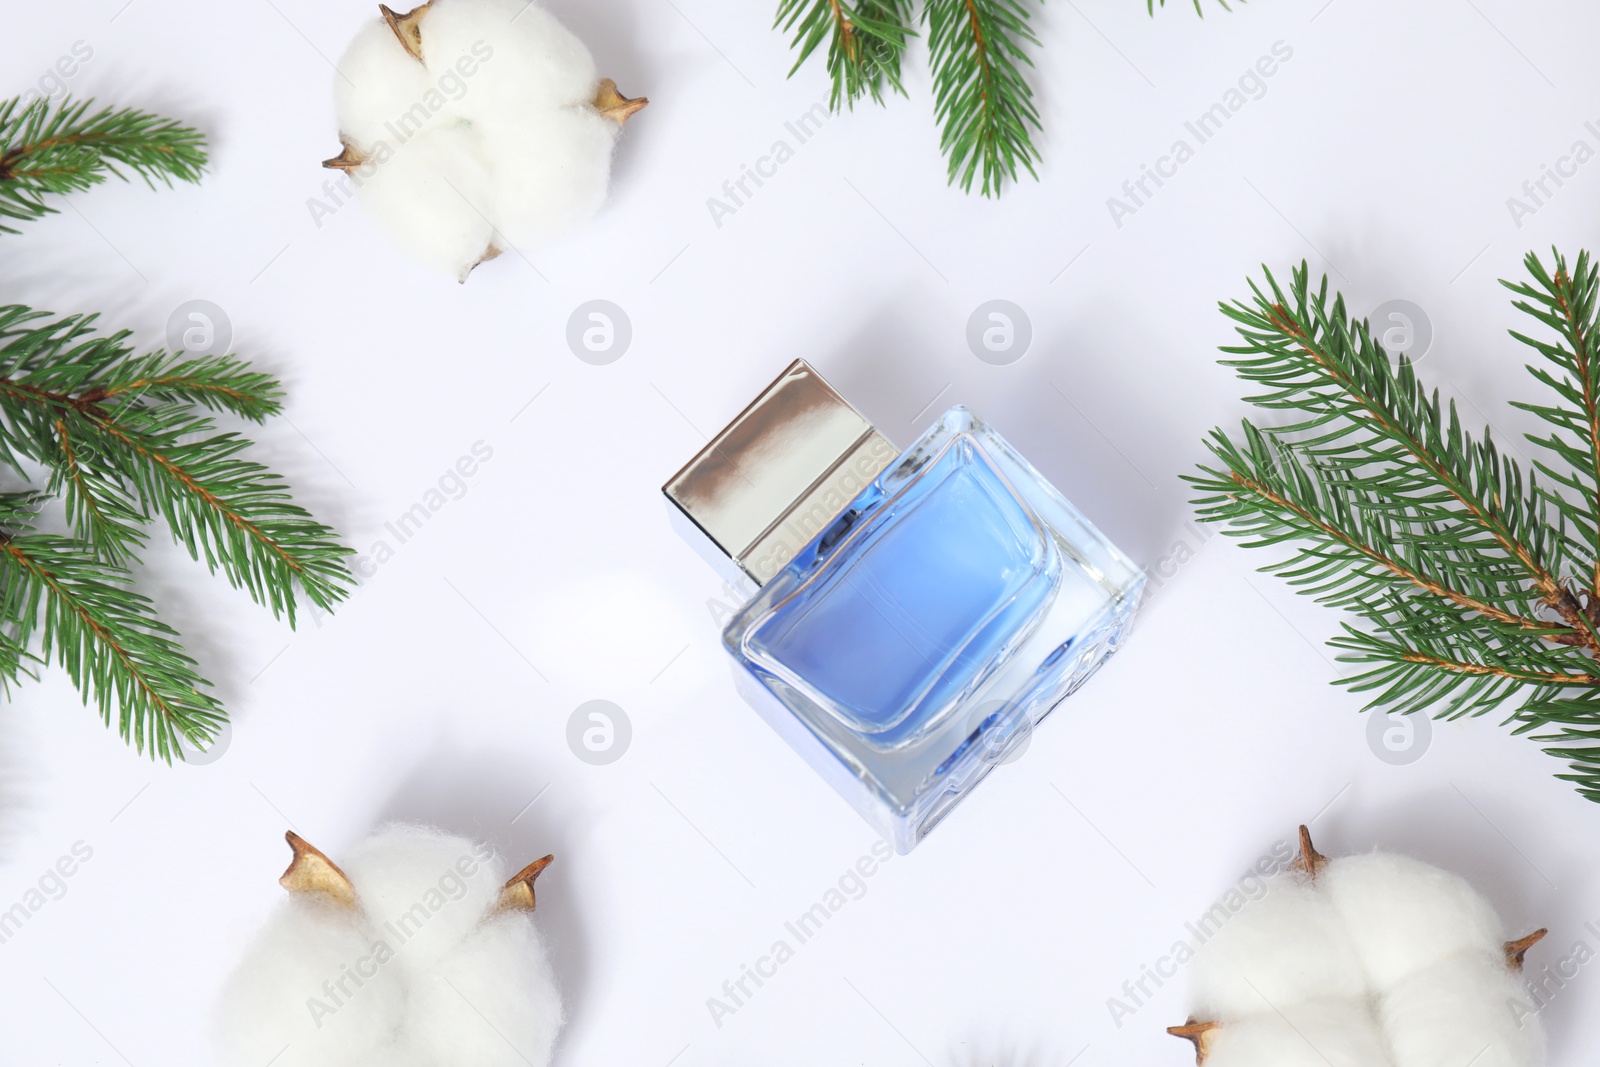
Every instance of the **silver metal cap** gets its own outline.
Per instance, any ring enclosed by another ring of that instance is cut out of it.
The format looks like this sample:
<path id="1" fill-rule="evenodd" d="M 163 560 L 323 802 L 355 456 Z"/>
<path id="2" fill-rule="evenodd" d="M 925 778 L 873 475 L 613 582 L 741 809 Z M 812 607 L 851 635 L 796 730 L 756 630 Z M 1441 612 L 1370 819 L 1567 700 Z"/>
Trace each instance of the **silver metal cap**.
<path id="1" fill-rule="evenodd" d="M 669 501 L 725 556 L 758 583 L 765 583 L 845 510 L 846 506 L 896 457 L 899 451 L 802 359 L 794 362 L 662 488 Z"/>

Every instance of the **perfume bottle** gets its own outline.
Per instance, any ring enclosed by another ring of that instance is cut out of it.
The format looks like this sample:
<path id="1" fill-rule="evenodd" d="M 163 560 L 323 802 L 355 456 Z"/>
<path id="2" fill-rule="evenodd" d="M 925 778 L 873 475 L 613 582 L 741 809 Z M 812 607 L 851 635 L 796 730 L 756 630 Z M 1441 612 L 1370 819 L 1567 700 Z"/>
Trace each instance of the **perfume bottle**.
<path id="1" fill-rule="evenodd" d="M 804 361 L 796 361 L 662 488 L 682 529 L 729 578 L 755 591 L 722 633 L 744 696 L 902 853 L 909 851 L 996 765 L 1016 751 L 1039 721 L 1114 652 L 1130 628 L 1145 576 L 988 425 L 959 405 L 948 411 L 901 453 Z"/>

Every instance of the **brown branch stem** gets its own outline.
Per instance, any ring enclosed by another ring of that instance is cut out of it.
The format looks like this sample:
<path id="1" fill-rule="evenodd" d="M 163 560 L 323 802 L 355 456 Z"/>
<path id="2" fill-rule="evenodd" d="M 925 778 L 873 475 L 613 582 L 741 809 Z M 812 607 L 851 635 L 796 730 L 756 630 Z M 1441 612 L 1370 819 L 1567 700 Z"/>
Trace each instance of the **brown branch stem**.
<path id="1" fill-rule="evenodd" d="M 49 404 L 55 411 L 74 410 L 85 416 L 99 429 L 153 463 L 178 481 L 183 487 L 220 513 L 226 520 L 257 543 L 271 550 L 297 575 L 303 575 L 304 568 L 301 563 L 255 524 L 251 522 L 202 485 L 180 465 L 165 453 L 146 444 L 131 431 L 115 421 L 97 403 L 110 394 L 100 389 L 100 397 L 90 400 L 96 391 L 90 391 L 79 397 L 46 391 L 0 376 L 0 390 L 33 402 Z"/>
<path id="2" fill-rule="evenodd" d="M 1441 598 L 1500 622 L 1526 629 L 1549 629 L 1548 624 L 1506 610 L 1451 589 L 1439 582 L 1406 567 L 1349 535 L 1257 482 L 1235 471 L 1230 474 L 1236 484 L 1259 496 L 1275 507 L 1288 512 L 1340 543 L 1372 560 L 1393 574 Z M 1581 634 L 1543 634 L 1554 643 L 1569 644 L 1567 637 L 1579 638 Z"/>
<path id="3" fill-rule="evenodd" d="M 1600 401 L 1596 394 L 1596 384 L 1590 371 L 1590 357 L 1586 331 L 1576 320 L 1563 287 L 1571 281 L 1564 271 L 1558 269 L 1553 279 L 1555 286 L 1555 299 L 1568 326 L 1568 333 L 1574 347 L 1574 364 L 1578 372 L 1582 389 L 1583 405 L 1588 424 L 1591 473 L 1594 477 L 1596 489 L 1600 494 Z M 1590 597 L 1600 597 L 1600 527 L 1596 527 L 1595 562 L 1591 580 Z M 1600 515 L 1600 498 L 1594 503 Z"/>
<path id="4" fill-rule="evenodd" d="M 1519 562 L 1534 580 L 1542 600 L 1557 611 L 1570 627 L 1585 634 L 1585 645 L 1600 653 L 1600 637 L 1596 626 L 1561 582 L 1535 559 L 1531 551 L 1495 516 L 1476 501 L 1451 471 L 1410 434 L 1392 422 L 1378 403 L 1341 372 L 1281 304 L 1265 305 L 1272 324 L 1300 346 L 1300 351 L 1315 361 L 1336 383 L 1357 400 L 1368 418 L 1380 427 L 1388 438 L 1399 444 L 1441 482 L 1476 522 Z"/>

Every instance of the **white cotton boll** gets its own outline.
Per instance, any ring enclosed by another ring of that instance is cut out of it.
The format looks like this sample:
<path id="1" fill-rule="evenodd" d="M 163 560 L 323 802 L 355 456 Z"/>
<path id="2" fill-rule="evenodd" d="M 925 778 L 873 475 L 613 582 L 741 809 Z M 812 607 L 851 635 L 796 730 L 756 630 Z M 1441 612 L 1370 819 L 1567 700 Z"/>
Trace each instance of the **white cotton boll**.
<path id="1" fill-rule="evenodd" d="M 394 950 L 394 965 L 411 970 L 429 970 L 473 933 L 495 902 L 504 879 L 498 863 L 483 861 L 472 841 L 405 824 L 385 828 L 349 857 L 344 869 L 358 890 L 362 911 Z"/>
<path id="2" fill-rule="evenodd" d="M 419 1023 L 413 1030 L 416 1043 L 432 1063 L 477 1067 L 547 1067 L 562 1020 L 562 1007 L 544 943 L 530 916 L 523 913 L 505 913 L 490 920 L 438 966 L 430 982 L 413 990 L 412 1003 Z"/>
<path id="3" fill-rule="evenodd" d="M 487 126 L 496 146 L 498 163 L 492 183 L 498 229 L 513 247 L 530 247 L 577 230 L 593 218 L 604 204 L 612 154 L 621 127 L 593 111 L 564 110 L 543 113 L 513 127 Z"/>
<path id="4" fill-rule="evenodd" d="M 405 1013 L 404 987 L 374 963 L 374 946 L 379 938 L 360 916 L 341 911 L 319 901 L 293 898 L 284 903 L 250 946 L 239 969 L 228 979 L 219 1002 L 216 1033 L 220 1062 L 227 1067 L 258 1067 L 270 1061 L 277 1067 L 344 1067 L 383 1055 L 389 1037 L 399 1028 Z"/>
<path id="5" fill-rule="evenodd" d="M 1280 1010 L 1229 1021 L 1207 1036 L 1205 1067 L 1392 1067 L 1380 1034 L 1364 1001 L 1289 1004 Z"/>
<path id="6" fill-rule="evenodd" d="M 1330 861 L 1317 878 L 1343 921 L 1371 984 L 1380 992 L 1412 974 L 1450 956 L 1468 952 L 1501 952 L 1504 930 L 1489 903 L 1462 878 L 1409 857 L 1378 853 Z"/>
<path id="7" fill-rule="evenodd" d="M 1208 936 L 1191 965 L 1194 1021 L 1172 1032 L 1200 1042 L 1204 1067 L 1541 1067 L 1543 1043 L 1536 1012 L 1521 978 L 1507 963 L 1507 952 L 1520 952 L 1545 931 L 1508 946 L 1491 906 L 1461 878 L 1407 857 L 1381 854 L 1330 860 L 1316 852 L 1306 828 L 1301 826 L 1301 855 L 1292 878 L 1272 882 L 1266 897 L 1241 909 L 1228 897 L 1222 923 L 1208 913 L 1196 934 Z M 1320 993 L 1318 986 L 1345 991 L 1335 1000 Z"/>
<path id="8" fill-rule="evenodd" d="M 613 81 L 600 79 L 588 48 L 550 13 L 529 0 L 434 0 L 390 23 L 375 20 L 363 29 L 349 50 L 349 85 L 341 77 L 336 100 L 345 152 L 335 165 L 348 169 L 378 222 L 408 256 L 461 278 L 490 252 L 530 248 L 577 230 L 602 208 L 608 191 L 613 151 L 624 121 L 649 101 L 622 97 Z"/>
<path id="9" fill-rule="evenodd" d="M 343 868 L 291 833 L 294 862 L 280 881 L 293 895 L 270 920 L 223 991 L 216 1013 L 216 1042 L 222 1067 L 481 1067 L 547 1067 L 564 1017 L 558 988 L 533 912 L 533 880 L 550 858 L 531 864 L 509 885 L 491 848 L 427 828 L 401 825 L 386 828 L 349 856 Z"/>
<path id="10" fill-rule="evenodd" d="M 1544 1062 L 1542 1031 L 1520 976 L 1508 969 L 1501 953 L 1469 953 L 1443 960 L 1401 982 L 1379 1000 L 1379 1014 L 1397 1067 L 1538 1067 Z"/>
<path id="11" fill-rule="evenodd" d="M 1326 897 L 1300 876 L 1288 875 L 1265 882 L 1266 893 L 1230 917 L 1199 947 L 1190 968 L 1190 994 L 1196 1018 L 1227 1019 L 1270 1010 L 1270 1006 L 1313 1000 L 1357 999 L 1365 994 L 1365 979 L 1339 918 Z"/>
<path id="12" fill-rule="evenodd" d="M 494 228 L 489 216 L 492 200 L 478 145 L 470 133 L 455 126 L 419 132 L 385 157 L 376 157 L 356 174 L 358 196 L 388 232 L 393 241 L 418 261 L 461 279 L 481 260 L 494 241 Z"/>
<path id="13" fill-rule="evenodd" d="M 592 55 L 582 41 L 541 6 L 521 0 L 435 0 L 424 22 L 424 61 L 435 78 L 453 70 L 465 76 L 466 71 L 457 66 L 463 56 L 470 57 L 466 105 L 476 118 L 507 114 L 513 117 L 539 107 L 560 107 L 593 102 L 598 76 Z"/>
<path id="14" fill-rule="evenodd" d="M 362 27 L 339 62 L 334 80 L 335 106 L 341 133 L 367 152 L 374 151 L 379 141 L 393 143 L 395 139 L 387 126 L 407 113 L 422 99 L 433 83 L 424 67 L 408 54 L 384 22 L 373 21 Z"/>

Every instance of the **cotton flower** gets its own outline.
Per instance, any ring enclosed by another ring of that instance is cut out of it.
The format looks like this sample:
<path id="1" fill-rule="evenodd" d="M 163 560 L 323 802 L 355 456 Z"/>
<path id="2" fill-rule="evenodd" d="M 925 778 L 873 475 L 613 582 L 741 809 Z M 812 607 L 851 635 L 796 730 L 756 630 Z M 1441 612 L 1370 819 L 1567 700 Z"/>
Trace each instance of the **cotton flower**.
<path id="1" fill-rule="evenodd" d="M 1378 853 L 1345 858 L 1329 863 L 1318 879 L 1324 892 L 1339 913 L 1371 982 L 1378 988 L 1388 988 L 1417 971 L 1463 952 L 1501 953 L 1504 939 L 1501 923 L 1490 905 L 1463 878 L 1408 857 Z"/>
<path id="2" fill-rule="evenodd" d="M 507 879 L 491 848 L 421 827 L 397 826 L 382 831 L 354 853 L 343 870 L 291 832 L 294 860 L 280 881 L 291 893 L 262 930 L 224 989 L 217 1011 L 216 1040 L 220 1062 L 227 1067 L 462 1067 L 546 1067 L 563 1018 L 560 998 L 542 938 L 533 920 L 533 883 L 550 856 Z"/>
<path id="3" fill-rule="evenodd" d="M 1510 1005 L 1526 1003 L 1527 994 L 1519 977 L 1507 967 L 1503 954 L 1497 952 L 1469 952 L 1441 960 L 1389 988 L 1379 1000 L 1379 1013 L 1390 1035 L 1394 1067 L 1446 1067 L 1467 1062 L 1476 1067 L 1521 1067 L 1542 1062 L 1542 1033 L 1530 1016 L 1510 1010 Z"/>
<path id="4" fill-rule="evenodd" d="M 1460 877 L 1404 856 L 1377 854 L 1331 860 L 1319 854 L 1302 826 L 1300 860 L 1216 932 L 1197 952 L 1191 970 L 1192 1017 L 1169 1032 L 1193 1041 L 1204 1067 L 1536 1067 L 1543 1062 L 1543 1039 L 1537 1020 L 1526 1009 L 1520 973 L 1523 954 L 1545 931 L 1509 943 L 1491 906 Z"/>
<path id="5" fill-rule="evenodd" d="M 623 97 L 610 79 L 600 79 L 588 49 L 548 11 L 525 0 L 433 0 L 402 16 L 380 4 L 382 19 L 366 24 L 349 45 L 335 79 L 335 104 L 344 151 L 323 165 L 347 172 L 360 198 L 398 246 L 419 261 L 462 279 L 477 265 L 511 248 L 533 247 L 579 229 L 599 211 L 606 196 L 614 147 L 624 122 L 648 101 Z"/>
<path id="6" fill-rule="evenodd" d="M 1281 1014 L 1270 1010 L 1241 1018 L 1219 1029 L 1213 1042 L 1208 1043 L 1205 1067 L 1388 1067 L 1383 1038 L 1365 1002 L 1347 1001 L 1290 1003 Z"/>
<path id="7" fill-rule="evenodd" d="M 1365 994 L 1365 980 L 1340 918 L 1325 895 L 1295 880 L 1282 879 L 1269 883 L 1267 893 L 1230 920 L 1202 947 L 1205 962 L 1192 968 L 1191 997 L 1198 1014 L 1206 1018 L 1235 1018 L 1267 1010 L 1274 1004 L 1359 998 Z M 1290 942 L 1302 946 L 1303 951 L 1292 954 L 1279 950 Z"/>

